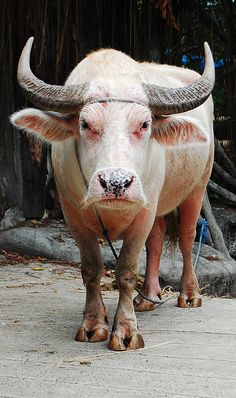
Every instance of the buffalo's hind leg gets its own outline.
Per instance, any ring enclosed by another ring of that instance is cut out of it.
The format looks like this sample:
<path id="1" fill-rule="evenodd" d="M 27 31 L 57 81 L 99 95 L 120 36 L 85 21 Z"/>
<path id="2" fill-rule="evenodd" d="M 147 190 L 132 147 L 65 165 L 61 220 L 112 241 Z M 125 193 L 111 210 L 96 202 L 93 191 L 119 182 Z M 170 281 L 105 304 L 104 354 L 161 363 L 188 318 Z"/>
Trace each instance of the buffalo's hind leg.
<path id="1" fill-rule="evenodd" d="M 86 288 L 86 301 L 83 315 L 83 320 L 76 335 L 75 340 L 83 342 L 95 342 L 107 340 L 108 336 L 108 324 L 107 313 L 101 295 L 100 286 L 100 282 L 103 271 L 103 264 L 98 243 L 96 238 L 92 233 L 89 237 L 84 235 L 82 239 L 80 236 L 77 240 L 79 244 L 82 263 L 81 270 L 84 284 Z"/>
<path id="2" fill-rule="evenodd" d="M 192 195 L 185 200 L 179 207 L 180 224 L 179 227 L 179 247 L 182 253 L 183 259 L 183 270 L 181 278 L 180 287 L 180 296 L 179 294 L 177 305 L 182 308 L 195 307 L 200 307 L 202 304 L 202 299 L 199 293 L 199 287 L 196 275 L 193 266 L 192 251 L 195 237 L 196 233 L 196 225 L 200 212 L 202 204 L 203 196 L 204 195 L 201 191 Z"/>
<path id="3" fill-rule="evenodd" d="M 161 299 L 161 289 L 159 283 L 159 276 L 160 260 L 162 252 L 163 246 L 163 242 L 166 230 L 166 223 L 163 217 L 157 217 L 155 220 L 151 231 L 146 242 L 147 260 L 146 273 L 145 280 L 142 292 L 145 295 L 153 299 L 154 300 Z M 156 306 L 156 304 L 146 300 L 139 293 L 134 300 L 134 305 L 135 311 L 148 311 L 153 310 Z"/>

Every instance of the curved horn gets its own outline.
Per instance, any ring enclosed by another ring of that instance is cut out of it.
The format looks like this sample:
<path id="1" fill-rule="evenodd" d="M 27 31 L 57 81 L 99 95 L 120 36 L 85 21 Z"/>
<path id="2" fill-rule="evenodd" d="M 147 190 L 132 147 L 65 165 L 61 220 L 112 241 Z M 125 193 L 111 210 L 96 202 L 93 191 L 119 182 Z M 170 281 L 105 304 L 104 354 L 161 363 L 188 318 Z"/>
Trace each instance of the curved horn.
<path id="1" fill-rule="evenodd" d="M 143 86 L 148 98 L 150 107 L 155 114 L 168 115 L 188 111 L 195 108 L 204 103 L 213 90 L 215 79 L 215 74 L 214 63 L 211 51 L 209 46 L 205 41 L 204 45 L 205 63 L 204 71 L 201 77 L 192 84 L 184 87 L 172 88 L 160 87 L 154 84 L 147 84 L 143 83 Z"/>
<path id="2" fill-rule="evenodd" d="M 40 80 L 32 73 L 29 60 L 32 46 L 34 38 L 32 37 L 28 39 L 28 40 L 21 54 L 18 65 L 17 77 L 19 83 L 22 88 L 27 99 L 35 105 L 45 110 L 58 111 L 64 113 L 77 113 L 80 108 L 83 104 L 83 98 L 88 87 L 87 83 L 76 85 L 60 86 L 47 84 Z"/>

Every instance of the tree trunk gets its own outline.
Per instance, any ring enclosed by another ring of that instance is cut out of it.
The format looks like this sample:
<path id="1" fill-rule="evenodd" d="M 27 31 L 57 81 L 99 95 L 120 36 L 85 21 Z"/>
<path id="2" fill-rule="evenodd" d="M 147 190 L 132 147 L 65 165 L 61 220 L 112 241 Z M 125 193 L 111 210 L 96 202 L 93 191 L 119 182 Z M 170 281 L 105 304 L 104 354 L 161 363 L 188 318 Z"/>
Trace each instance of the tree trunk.
<path id="1" fill-rule="evenodd" d="M 206 190 L 205 196 L 203 201 L 202 210 L 205 216 L 205 217 L 209 224 L 209 227 L 211 235 L 214 245 L 215 248 L 221 252 L 228 258 L 230 258 L 230 255 L 224 241 L 223 235 L 217 223 L 211 208 L 207 192 Z"/>
<path id="2" fill-rule="evenodd" d="M 219 164 L 215 162 L 214 161 L 213 170 L 217 175 L 223 179 L 223 182 L 225 182 L 229 185 L 235 190 L 236 190 L 236 178 L 231 177 Z"/>
<path id="3" fill-rule="evenodd" d="M 224 165 L 224 169 L 233 177 L 236 178 L 236 169 L 232 162 L 228 157 L 225 152 L 224 149 L 218 140 L 215 137 L 215 157 L 218 164 Z"/>
<path id="4" fill-rule="evenodd" d="M 235 195 L 224 188 L 223 188 L 214 182 L 210 180 L 208 183 L 208 188 L 222 197 L 231 202 L 231 204 L 232 204 L 236 205 L 236 195 Z"/>

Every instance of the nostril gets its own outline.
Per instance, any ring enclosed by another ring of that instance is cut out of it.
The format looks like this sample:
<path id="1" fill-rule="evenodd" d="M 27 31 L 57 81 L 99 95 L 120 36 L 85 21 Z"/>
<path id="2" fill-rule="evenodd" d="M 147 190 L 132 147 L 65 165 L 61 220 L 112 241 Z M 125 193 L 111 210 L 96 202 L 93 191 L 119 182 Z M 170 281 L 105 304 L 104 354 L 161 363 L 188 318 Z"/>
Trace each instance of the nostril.
<path id="1" fill-rule="evenodd" d="M 127 178 L 124 182 L 124 188 L 129 188 L 133 181 L 133 176 L 132 178 L 128 180 Z"/>
<path id="2" fill-rule="evenodd" d="M 99 177 L 99 181 L 101 186 L 102 186 L 103 189 L 107 189 L 107 184 L 106 180 L 103 179 L 101 175 L 97 176 Z"/>

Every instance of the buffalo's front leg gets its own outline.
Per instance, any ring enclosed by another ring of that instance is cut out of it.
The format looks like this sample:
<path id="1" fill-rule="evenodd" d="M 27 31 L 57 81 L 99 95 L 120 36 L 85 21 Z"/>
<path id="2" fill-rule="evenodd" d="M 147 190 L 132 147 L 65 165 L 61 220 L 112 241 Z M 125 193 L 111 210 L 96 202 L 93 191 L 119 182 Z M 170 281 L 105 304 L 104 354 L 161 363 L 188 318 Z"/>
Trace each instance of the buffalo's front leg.
<path id="1" fill-rule="evenodd" d="M 123 245 L 116 266 L 116 277 L 119 289 L 119 301 L 115 317 L 109 344 L 109 348 L 113 350 L 117 350 L 138 349 L 144 347 L 144 341 L 138 329 L 136 317 L 133 304 L 133 299 L 132 295 L 136 285 L 138 268 L 139 255 L 153 224 L 155 213 L 144 211 L 136 217 L 135 221 L 126 233 L 124 239 Z"/>
<path id="2" fill-rule="evenodd" d="M 119 270 L 117 274 L 117 280 L 119 288 L 119 292 L 120 296 L 117 311 L 115 316 L 114 323 L 110 339 L 109 346 L 110 349 L 120 351 L 128 349 L 136 349 L 144 347 L 144 342 L 142 337 L 138 330 L 137 321 L 134 310 L 133 305 L 132 298 L 132 294 L 136 284 L 136 275 L 131 271 L 123 271 Z"/>
<path id="3" fill-rule="evenodd" d="M 144 210 L 140 212 L 135 219 L 135 221 L 125 233 L 123 245 L 116 266 L 116 277 L 119 288 L 119 301 L 115 317 L 109 344 L 109 348 L 112 350 L 121 351 L 140 348 L 144 347 L 144 341 L 138 329 L 137 320 L 135 315 L 132 295 L 137 281 L 138 267 L 140 253 L 151 230 L 155 217 L 155 208 L 154 204 L 152 209 L 150 206 L 149 210 Z"/>
<path id="4" fill-rule="evenodd" d="M 178 298 L 178 306 L 183 308 L 194 307 L 198 307 L 202 305 L 202 299 L 199 293 L 199 287 L 198 283 L 193 266 L 192 256 L 192 252 L 196 231 L 196 224 L 200 213 L 202 202 L 203 196 L 202 192 L 191 196 L 182 203 L 179 208 L 180 219 L 179 234 L 179 246 L 182 253 L 183 259 L 183 270 L 180 285 L 180 294 Z"/>
<path id="5" fill-rule="evenodd" d="M 103 264 L 98 243 L 96 237 L 92 235 L 85 237 L 85 234 L 82 239 L 81 237 L 78 239 L 82 263 L 82 268 L 81 268 L 83 280 L 86 290 L 86 301 L 83 320 L 76 335 L 75 340 L 83 342 L 94 342 L 103 341 L 108 338 L 108 322 L 106 309 L 102 300 L 100 289 L 100 282 L 103 271 Z"/>

